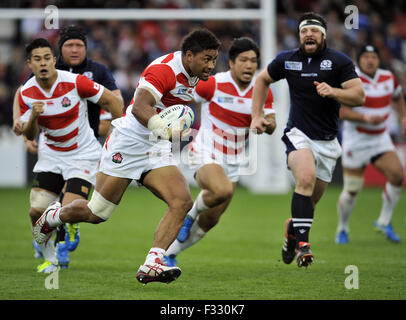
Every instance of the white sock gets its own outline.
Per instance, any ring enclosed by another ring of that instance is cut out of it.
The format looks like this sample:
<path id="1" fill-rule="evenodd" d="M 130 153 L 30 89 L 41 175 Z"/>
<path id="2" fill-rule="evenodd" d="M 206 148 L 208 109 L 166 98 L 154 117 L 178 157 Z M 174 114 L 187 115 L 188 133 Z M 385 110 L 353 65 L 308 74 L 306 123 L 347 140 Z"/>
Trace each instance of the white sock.
<path id="1" fill-rule="evenodd" d="M 344 231 L 348 233 L 349 231 L 349 222 L 350 216 L 354 207 L 356 199 L 356 196 L 351 196 L 348 192 L 343 190 L 340 195 L 339 198 L 337 207 L 338 217 L 338 223 L 337 232 Z"/>
<path id="2" fill-rule="evenodd" d="M 45 260 L 52 262 L 53 264 L 57 264 L 56 251 L 54 241 L 52 238 L 55 232 L 55 229 L 52 233 L 51 238 L 45 243 L 40 244 L 39 247 L 40 247 L 43 254 Z"/>
<path id="3" fill-rule="evenodd" d="M 151 248 L 147 256 L 144 264 L 153 264 L 157 263 L 156 261 L 157 257 L 161 262 L 164 256 L 165 256 L 166 252 L 164 249 L 155 247 L 156 248 Z"/>
<path id="4" fill-rule="evenodd" d="M 47 215 L 46 220 L 51 228 L 54 228 L 59 226 L 63 224 L 63 223 L 60 219 L 59 215 L 60 215 L 61 208 L 57 208 L 59 209 L 56 209 L 52 212 L 51 210 Z"/>
<path id="5" fill-rule="evenodd" d="M 384 191 L 382 192 L 382 196 L 383 202 L 382 207 L 379 218 L 378 219 L 378 224 L 384 225 L 388 225 L 391 221 L 392 215 L 395 207 L 398 202 L 401 193 L 402 187 L 395 186 L 387 182 L 385 185 Z"/>
<path id="6" fill-rule="evenodd" d="M 186 240 L 182 243 L 175 239 L 175 241 L 171 244 L 166 253 L 168 256 L 172 254 L 176 256 L 177 255 L 184 250 L 201 240 L 206 234 L 207 233 L 203 231 L 198 224 L 198 221 L 195 221 L 192 226 L 190 230 L 190 234 L 187 240 Z"/>
<path id="7" fill-rule="evenodd" d="M 208 210 L 209 208 L 205 203 L 203 199 L 203 194 L 204 190 L 201 190 L 196 199 L 191 210 L 189 211 L 187 215 L 188 215 L 195 220 L 196 220 L 197 216 L 203 211 Z"/>

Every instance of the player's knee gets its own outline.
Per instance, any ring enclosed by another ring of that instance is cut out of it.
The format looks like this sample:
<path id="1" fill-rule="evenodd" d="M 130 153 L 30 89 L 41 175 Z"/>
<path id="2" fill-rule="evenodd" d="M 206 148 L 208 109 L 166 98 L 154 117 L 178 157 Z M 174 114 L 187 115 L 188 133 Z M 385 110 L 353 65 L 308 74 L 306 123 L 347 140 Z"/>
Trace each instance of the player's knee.
<path id="1" fill-rule="evenodd" d="M 313 190 L 315 185 L 316 179 L 316 177 L 315 173 L 307 173 L 309 174 L 304 174 L 299 177 L 298 178 L 296 181 L 297 188 L 303 189 L 304 190 Z"/>
<path id="2" fill-rule="evenodd" d="M 48 192 L 44 190 L 31 189 L 30 196 L 30 208 L 34 208 L 42 213 L 52 202 L 58 200 L 58 196 L 52 193 Z"/>
<path id="3" fill-rule="evenodd" d="M 91 213 L 88 217 L 87 222 L 94 223 L 92 224 L 97 224 L 108 220 L 117 206 L 117 205 L 111 202 L 106 199 L 100 194 L 95 190 L 94 191 L 91 200 L 87 203 L 87 207 L 90 209 Z"/>
<path id="4" fill-rule="evenodd" d="M 229 200 L 232 198 L 233 194 L 233 187 L 231 183 L 227 184 L 229 185 L 223 185 L 215 190 L 213 192 L 215 196 L 216 202 L 217 203 L 219 204 Z"/>
<path id="5" fill-rule="evenodd" d="M 402 171 L 398 171 L 400 172 L 392 172 L 387 176 L 388 182 L 395 186 L 402 186 L 404 180 L 404 176 Z"/>
<path id="6" fill-rule="evenodd" d="M 362 190 L 364 181 L 363 176 L 344 175 L 343 180 L 343 191 L 346 192 L 349 196 L 354 197 Z"/>
<path id="7" fill-rule="evenodd" d="M 188 197 L 184 196 L 186 197 L 179 197 L 172 199 L 168 202 L 168 205 L 170 209 L 178 212 L 183 212 L 187 213 L 193 206 L 193 201 L 191 197 Z"/>
<path id="8" fill-rule="evenodd" d="M 33 224 L 39 219 L 43 212 L 43 209 L 42 211 L 36 208 L 32 208 L 32 206 L 29 211 L 29 214 L 31 221 Z"/>

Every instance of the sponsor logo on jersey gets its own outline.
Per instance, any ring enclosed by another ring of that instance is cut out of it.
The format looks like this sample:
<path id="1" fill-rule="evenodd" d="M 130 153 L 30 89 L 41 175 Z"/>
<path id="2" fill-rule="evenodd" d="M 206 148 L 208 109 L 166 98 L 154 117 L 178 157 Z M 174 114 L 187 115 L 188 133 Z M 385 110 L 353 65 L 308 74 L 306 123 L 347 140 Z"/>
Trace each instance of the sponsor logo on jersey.
<path id="1" fill-rule="evenodd" d="M 223 97 L 219 96 L 217 100 L 218 100 L 219 103 L 232 103 L 234 102 L 234 98 L 232 97 Z"/>
<path id="2" fill-rule="evenodd" d="M 285 61 L 285 69 L 289 70 L 293 70 L 300 71 L 302 70 L 302 62 L 292 61 Z"/>

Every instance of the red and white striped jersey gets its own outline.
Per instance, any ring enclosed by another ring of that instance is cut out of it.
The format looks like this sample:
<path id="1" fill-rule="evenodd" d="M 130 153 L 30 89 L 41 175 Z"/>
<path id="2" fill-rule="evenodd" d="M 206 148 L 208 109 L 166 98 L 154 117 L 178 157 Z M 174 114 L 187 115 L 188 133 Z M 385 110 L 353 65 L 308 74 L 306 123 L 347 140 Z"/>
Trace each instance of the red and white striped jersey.
<path id="1" fill-rule="evenodd" d="M 41 151 L 62 153 L 60 152 L 69 152 L 70 155 L 85 151 L 84 156 L 90 152 L 99 150 L 100 145 L 97 141 L 89 124 L 87 112 L 87 100 L 97 104 L 104 90 L 103 86 L 90 80 L 84 76 L 57 69 L 58 76 L 49 93 L 42 89 L 34 77 L 27 81 L 20 90 L 19 101 L 21 113 L 21 121 L 26 122 L 29 120 L 32 109 L 32 103 L 38 101 L 44 102 L 44 112 L 38 117 L 37 121 L 43 135 L 45 144 Z"/>
<path id="2" fill-rule="evenodd" d="M 187 105 L 193 99 L 195 87 L 199 81 L 199 77 L 191 77 L 184 68 L 182 61 L 182 55 L 181 50 L 158 58 L 148 65 L 142 74 L 137 86 L 134 96 L 126 112 L 125 116 L 112 122 L 114 126 L 125 134 L 134 135 L 148 135 L 152 132 L 141 124 L 133 115 L 131 111 L 133 104 L 134 98 L 139 88 L 148 90 L 155 98 L 157 102 L 154 108 L 158 113 L 167 107 L 177 104 Z"/>
<path id="3" fill-rule="evenodd" d="M 378 68 L 375 74 L 374 78 L 372 78 L 357 68 L 356 71 L 362 81 L 366 97 L 366 101 L 364 105 L 360 107 L 355 107 L 354 110 L 363 114 L 384 116 L 387 120 L 391 111 L 391 100 L 401 94 L 402 89 L 393 73 L 391 71 Z M 362 133 L 374 135 L 380 134 L 386 131 L 387 127 L 387 121 L 377 124 L 370 124 L 345 120 L 344 123 L 343 130 L 348 131 L 356 131 Z"/>
<path id="4" fill-rule="evenodd" d="M 242 92 L 233 79 L 230 71 L 226 71 L 212 76 L 206 81 L 200 81 L 196 88 L 195 101 L 202 102 L 201 109 L 201 123 L 197 137 L 191 145 L 192 150 L 196 142 L 199 146 L 194 147 L 199 148 L 203 147 L 204 150 L 211 150 L 215 157 L 224 155 L 233 156 L 237 156 L 243 152 L 248 140 L 249 130 L 251 121 L 252 99 L 253 88 L 255 81 L 255 77 L 251 82 L 249 86 Z M 265 115 L 275 112 L 273 108 L 273 97 L 271 89 L 269 89 L 264 108 Z M 230 160 L 232 157 L 226 157 Z"/>

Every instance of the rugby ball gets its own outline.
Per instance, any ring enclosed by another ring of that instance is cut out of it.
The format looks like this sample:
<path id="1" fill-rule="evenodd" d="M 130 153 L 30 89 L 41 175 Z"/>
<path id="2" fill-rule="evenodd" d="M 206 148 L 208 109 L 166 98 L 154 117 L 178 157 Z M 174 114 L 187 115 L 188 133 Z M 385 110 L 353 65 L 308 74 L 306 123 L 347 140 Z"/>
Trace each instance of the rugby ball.
<path id="1" fill-rule="evenodd" d="M 194 119 L 194 113 L 191 107 L 185 105 L 177 104 L 178 105 L 173 105 L 161 111 L 159 115 L 167 124 L 168 128 L 178 128 L 182 120 L 185 120 L 185 122 L 181 131 L 184 131 L 188 129 L 193 125 Z"/>

